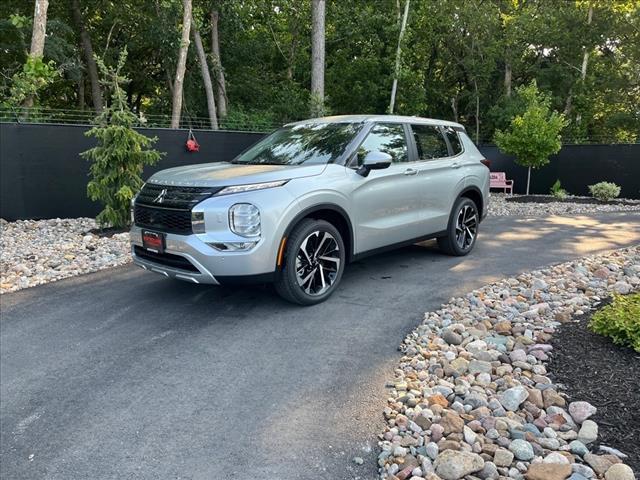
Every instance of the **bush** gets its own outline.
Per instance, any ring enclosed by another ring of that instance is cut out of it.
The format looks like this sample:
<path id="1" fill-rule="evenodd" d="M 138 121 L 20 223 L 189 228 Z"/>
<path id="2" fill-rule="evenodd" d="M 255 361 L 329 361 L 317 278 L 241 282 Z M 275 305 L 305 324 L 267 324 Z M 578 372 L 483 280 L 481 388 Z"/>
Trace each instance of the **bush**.
<path id="1" fill-rule="evenodd" d="M 614 183 L 608 182 L 601 182 L 589 186 L 589 190 L 593 197 L 599 200 L 604 201 L 609 201 L 619 196 L 621 191 L 620 187 Z"/>
<path id="2" fill-rule="evenodd" d="M 568 194 L 566 190 L 561 187 L 561 183 L 559 179 L 558 179 L 553 185 L 550 190 L 551 195 L 555 198 L 561 200 L 565 199 L 566 198 Z"/>
<path id="3" fill-rule="evenodd" d="M 614 295 L 612 303 L 604 307 L 594 314 L 591 319 L 589 324 L 589 328 L 596 333 L 607 336 L 612 338 L 613 342 L 617 344 L 632 347 L 635 351 L 640 352 L 640 292 L 627 295 Z"/>

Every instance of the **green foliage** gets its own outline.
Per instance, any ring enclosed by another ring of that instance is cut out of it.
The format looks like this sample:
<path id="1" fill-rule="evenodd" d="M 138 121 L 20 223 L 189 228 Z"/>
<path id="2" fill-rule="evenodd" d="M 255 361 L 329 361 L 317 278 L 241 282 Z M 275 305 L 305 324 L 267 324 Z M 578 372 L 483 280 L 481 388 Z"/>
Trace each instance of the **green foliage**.
<path id="1" fill-rule="evenodd" d="M 99 141 L 97 146 L 82 153 L 82 156 L 92 162 L 90 169 L 91 179 L 86 187 L 89 199 L 103 203 L 104 209 L 97 215 L 97 220 L 102 227 L 109 226 L 120 228 L 127 227 L 130 219 L 129 212 L 131 200 L 142 184 L 141 174 L 145 165 L 152 165 L 160 159 L 161 154 L 155 150 L 148 148 L 157 140 L 143 135 L 132 128 L 140 121 L 129 108 L 126 101 L 126 94 L 122 87 L 127 80 L 121 73 L 126 61 L 127 53 L 126 48 L 121 53 L 116 67 L 107 67 L 101 59 L 96 58 L 103 77 L 103 85 L 111 92 L 111 104 L 96 119 L 96 125 L 85 134 L 94 137 Z"/>
<path id="2" fill-rule="evenodd" d="M 597 199 L 603 201 L 608 201 L 612 200 L 616 198 L 620 195 L 621 189 L 619 186 L 614 183 L 610 182 L 601 182 L 589 186 L 589 190 L 592 196 Z"/>
<path id="3" fill-rule="evenodd" d="M 550 192 L 553 197 L 557 199 L 562 200 L 566 198 L 568 194 L 566 190 L 561 187 L 561 183 L 559 179 L 557 179 L 555 183 L 551 186 Z"/>
<path id="4" fill-rule="evenodd" d="M 549 97 L 538 90 L 537 84 L 534 79 L 529 85 L 517 88 L 517 94 L 522 97 L 526 106 L 524 112 L 512 119 L 510 126 L 506 131 L 497 130 L 494 137 L 495 142 L 501 151 L 507 154 L 515 155 L 517 164 L 536 169 L 546 165 L 549 161 L 549 156 L 558 152 L 561 148 L 561 142 L 560 133 L 566 124 L 563 115 L 551 110 Z"/>
<path id="5" fill-rule="evenodd" d="M 9 96 L 2 102 L 4 107 L 15 108 L 20 107 L 25 100 L 30 97 L 37 99 L 40 91 L 55 81 L 59 74 L 53 61 L 44 62 L 42 57 L 27 56 L 26 61 L 20 71 L 13 75 L 11 83 L 10 92 Z"/>
<path id="6" fill-rule="evenodd" d="M 596 333 L 612 338 L 613 342 L 619 345 L 628 346 L 640 353 L 640 292 L 627 295 L 614 295 L 612 303 L 604 307 L 598 311 L 592 316 L 589 324 L 589 328 Z"/>

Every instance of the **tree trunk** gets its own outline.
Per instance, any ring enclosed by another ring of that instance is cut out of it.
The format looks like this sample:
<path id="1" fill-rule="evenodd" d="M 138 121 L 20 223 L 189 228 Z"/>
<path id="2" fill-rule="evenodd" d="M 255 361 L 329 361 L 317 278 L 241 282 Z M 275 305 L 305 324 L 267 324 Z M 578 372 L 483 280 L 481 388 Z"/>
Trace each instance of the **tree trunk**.
<path id="1" fill-rule="evenodd" d="M 458 102 L 457 95 L 456 97 L 452 97 L 450 100 L 452 110 L 454 117 L 454 121 L 458 123 Z"/>
<path id="2" fill-rule="evenodd" d="M 512 89 L 512 70 L 511 65 L 508 61 L 506 62 L 505 63 L 504 84 L 505 90 L 505 94 L 507 97 L 511 97 Z"/>
<path id="3" fill-rule="evenodd" d="M 583 57 L 581 68 L 581 81 L 584 85 L 586 79 L 587 71 L 589 56 L 589 51 L 588 47 L 585 47 Z M 589 7 L 588 14 L 587 25 L 590 26 L 592 22 L 593 14 L 593 7 L 591 4 Z M 581 123 L 581 114 L 579 111 L 576 116 L 576 123 L 579 124 Z"/>
<path id="4" fill-rule="evenodd" d="M 399 35 L 396 56 L 395 68 L 390 101 L 389 108 L 389 113 L 393 114 L 394 109 L 395 105 L 395 101 L 401 58 L 401 45 L 404 34 L 406 27 L 408 16 L 410 0 L 406 0 L 405 5 L 400 32 Z"/>
<path id="5" fill-rule="evenodd" d="M 192 8 L 191 0 L 183 0 L 183 20 L 182 33 L 177 64 L 173 90 L 172 107 L 172 112 L 170 128 L 177 129 L 179 126 L 182 108 L 183 92 L 183 86 L 189 42 L 191 24 Z"/>
<path id="6" fill-rule="evenodd" d="M 36 0 L 35 3 L 30 53 L 30 57 L 34 58 L 43 56 L 45 43 L 48 5 L 48 0 Z M 33 96 L 29 96 L 23 100 L 23 106 L 30 109 L 33 105 Z"/>
<path id="7" fill-rule="evenodd" d="M 213 88 L 208 66 L 206 57 L 201 38 L 196 25 L 192 17 L 192 33 L 194 40 L 196 51 L 201 68 L 201 73 L 203 80 L 206 96 L 211 129 L 216 130 L 218 129 L 218 123 Z"/>
<path id="8" fill-rule="evenodd" d="M 475 115 L 476 125 L 475 140 L 476 144 L 479 144 L 479 137 L 480 121 L 479 116 L 480 116 L 479 93 L 478 88 L 477 81 L 474 77 L 473 84 L 474 82 L 474 87 L 476 107 Z"/>
<path id="9" fill-rule="evenodd" d="M 47 18 L 48 0 L 36 0 L 35 5 L 32 35 L 30 54 L 33 57 L 42 57 L 44 52 Z"/>
<path id="10" fill-rule="evenodd" d="M 324 114 L 324 77 L 325 55 L 325 9 L 326 5 L 325 0 L 312 0 L 312 57 L 311 80 L 311 112 L 312 116 L 320 116 Z"/>
<path id="11" fill-rule="evenodd" d="M 72 0 L 72 10 L 74 21 L 79 32 L 83 51 L 86 63 L 90 81 L 93 106 L 97 113 L 101 112 L 103 108 L 103 104 L 102 93 L 99 80 L 97 65 L 95 61 L 94 54 L 90 37 L 85 28 L 81 11 L 79 5 L 78 0 Z"/>
<path id="12" fill-rule="evenodd" d="M 218 23 L 219 21 L 219 12 L 215 9 L 211 11 L 211 45 L 213 61 L 212 67 L 216 78 L 217 88 L 217 103 L 218 113 L 221 118 L 227 117 L 227 100 L 225 76 L 221 61 L 219 35 Z"/>
<path id="13" fill-rule="evenodd" d="M 84 76 L 81 71 L 80 73 L 80 77 L 78 81 L 78 94 L 77 92 L 78 98 L 77 97 L 78 102 L 78 107 L 80 110 L 84 110 L 85 106 L 85 80 Z"/>

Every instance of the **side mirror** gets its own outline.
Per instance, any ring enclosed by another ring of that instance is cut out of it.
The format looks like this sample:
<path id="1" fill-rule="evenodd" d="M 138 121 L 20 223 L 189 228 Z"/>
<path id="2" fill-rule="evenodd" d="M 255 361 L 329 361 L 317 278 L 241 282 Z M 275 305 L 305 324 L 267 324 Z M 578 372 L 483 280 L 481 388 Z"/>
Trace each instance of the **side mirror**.
<path id="1" fill-rule="evenodd" d="M 364 177 L 368 176 L 369 172 L 372 170 L 384 169 L 389 167 L 392 162 L 392 157 L 387 153 L 379 151 L 370 151 L 365 157 L 362 165 L 355 172 Z"/>

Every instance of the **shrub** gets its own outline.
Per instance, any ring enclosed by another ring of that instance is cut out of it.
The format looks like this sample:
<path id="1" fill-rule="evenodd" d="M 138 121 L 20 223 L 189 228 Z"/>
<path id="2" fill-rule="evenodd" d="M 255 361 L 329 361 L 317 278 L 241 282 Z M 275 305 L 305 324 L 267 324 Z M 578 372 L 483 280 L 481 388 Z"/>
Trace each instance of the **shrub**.
<path id="1" fill-rule="evenodd" d="M 91 179 L 87 186 L 87 194 L 91 200 L 100 201 L 105 207 L 96 218 L 101 227 L 110 226 L 118 228 L 126 227 L 130 220 L 129 212 L 131 199 L 142 186 L 141 174 L 145 165 L 151 165 L 157 162 L 162 154 L 149 148 L 157 139 L 144 136 L 133 129 L 140 121 L 126 104 L 126 94 L 121 86 L 127 79 L 120 74 L 126 61 L 127 53 L 125 49 L 121 54 L 116 68 L 107 68 L 101 60 L 96 58 L 103 75 L 107 80 L 103 83 L 111 89 L 111 103 L 96 119 L 97 125 L 84 134 L 98 139 L 97 146 L 80 154 L 91 162 L 90 171 Z"/>
<path id="2" fill-rule="evenodd" d="M 596 333 L 607 336 L 612 338 L 613 342 L 617 344 L 632 347 L 635 351 L 640 352 L 640 292 L 627 295 L 614 295 L 612 303 L 604 307 L 594 314 L 591 319 L 589 324 L 589 328 Z"/>
<path id="3" fill-rule="evenodd" d="M 551 195 L 555 198 L 561 200 L 565 199 L 566 198 L 568 194 L 566 190 L 561 187 L 561 183 L 559 179 L 558 179 L 553 185 L 550 190 Z"/>
<path id="4" fill-rule="evenodd" d="M 601 182 L 589 186 L 589 190 L 593 197 L 599 200 L 604 201 L 609 201 L 619 196 L 621 191 L 620 187 L 614 183 L 608 182 Z"/>

